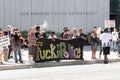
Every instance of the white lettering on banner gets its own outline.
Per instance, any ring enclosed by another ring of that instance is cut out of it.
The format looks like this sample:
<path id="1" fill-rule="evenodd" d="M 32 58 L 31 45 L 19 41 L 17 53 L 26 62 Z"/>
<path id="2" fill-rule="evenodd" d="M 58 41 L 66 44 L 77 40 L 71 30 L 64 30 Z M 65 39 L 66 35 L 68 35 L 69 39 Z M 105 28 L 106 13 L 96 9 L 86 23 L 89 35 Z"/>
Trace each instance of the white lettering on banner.
<path id="1" fill-rule="evenodd" d="M 10 45 L 10 41 L 9 36 L 2 36 L 4 37 L 0 37 L 0 47 L 6 46 Z"/>

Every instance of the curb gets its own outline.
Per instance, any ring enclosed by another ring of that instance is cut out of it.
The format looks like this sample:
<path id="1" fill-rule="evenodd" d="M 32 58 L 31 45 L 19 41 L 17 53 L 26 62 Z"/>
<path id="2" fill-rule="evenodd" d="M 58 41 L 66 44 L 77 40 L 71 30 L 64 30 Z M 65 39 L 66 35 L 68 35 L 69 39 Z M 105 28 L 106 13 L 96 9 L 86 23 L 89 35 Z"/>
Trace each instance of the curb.
<path id="1" fill-rule="evenodd" d="M 95 61 L 96 60 L 92 61 L 94 60 L 83 60 L 85 61 L 81 60 L 73 60 L 75 61 L 70 60 L 72 61 L 68 61 L 54 62 L 56 61 L 52 62 L 46 62 L 40 63 L 28 64 L 24 64 L 10 65 L 4 65 L 0 66 L 0 70 L 9 70 L 22 69 L 26 69 L 37 68 L 50 67 L 63 66 L 76 65 L 85 65 L 96 64 L 103 63 L 103 60 L 99 60 Z M 110 58 L 109 63 L 120 62 L 120 59 L 111 59 Z"/>
<path id="2" fill-rule="evenodd" d="M 95 61 L 94 59 L 94 61 L 90 60 L 84 60 L 86 61 L 78 60 L 77 61 L 73 61 L 63 62 L 52 62 L 38 63 L 34 63 L 36 64 L 32 65 L 31 64 L 32 68 L 36 68 L 49 67 L 59 66 L 63 66 L 76 65 L 85 65 L 96 64 L 103 63 L 104 60 L 99 60 Z M 109 63 L 120 62 L 120 59 L 111 59 L 110 58 Z"/>

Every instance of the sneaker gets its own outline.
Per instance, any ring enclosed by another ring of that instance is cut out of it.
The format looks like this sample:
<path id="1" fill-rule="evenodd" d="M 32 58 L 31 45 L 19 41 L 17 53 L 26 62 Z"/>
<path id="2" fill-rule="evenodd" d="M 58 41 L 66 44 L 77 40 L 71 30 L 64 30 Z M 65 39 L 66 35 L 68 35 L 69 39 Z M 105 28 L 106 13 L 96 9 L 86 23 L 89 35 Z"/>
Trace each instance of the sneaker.
<path id="1" fill-rule="evenodd" d="M 108 61 L 104 61 L 104 64 L 108 64 Z"/>
<path id="2" fill-rule="evenodd" d="M 92 57 L 91 59 L 95 60 L 99 60 L 95 57 Z"/>
<path id="3" fill-rule="evenodd" d="M 16 60 L 15 63 L 18 63 Z"/>
<path id="4" fill-rule="evenodd" d="M 3 62 L 0 62 L 1 65 L 3 65 Z"/>
<path id="5" fill-rule="evenodd" d="M 23 61 L 20 61 L 20 63 L 23 63 Z"/>
<path id="6" fill-rule="evenodd" d="M 35 64 L 35 61 L 31 61 L 30 64 L 33 65 Z"/>
<path id="7" fill-rule="evenodd" d="M 84 60 L 84 58 L 79 59 L 82 60 Z"/>
<path id="8" fill-rule="evenodd" d="M 10 58 L 13 58 L 13 56 L 10 56 Z"/>

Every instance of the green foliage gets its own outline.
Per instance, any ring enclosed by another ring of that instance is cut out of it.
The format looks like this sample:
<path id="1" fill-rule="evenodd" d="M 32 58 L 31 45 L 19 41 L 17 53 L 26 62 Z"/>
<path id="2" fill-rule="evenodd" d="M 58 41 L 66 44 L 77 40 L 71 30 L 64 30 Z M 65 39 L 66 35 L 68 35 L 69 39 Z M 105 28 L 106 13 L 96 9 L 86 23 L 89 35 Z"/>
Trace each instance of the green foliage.
<path id="1" fill-rule="evenodd" d="M 20 32 L 22 33 L 21 34 L 23 38 L 27 39 L 28 37 L 28 31 L 24 30 Z"/>

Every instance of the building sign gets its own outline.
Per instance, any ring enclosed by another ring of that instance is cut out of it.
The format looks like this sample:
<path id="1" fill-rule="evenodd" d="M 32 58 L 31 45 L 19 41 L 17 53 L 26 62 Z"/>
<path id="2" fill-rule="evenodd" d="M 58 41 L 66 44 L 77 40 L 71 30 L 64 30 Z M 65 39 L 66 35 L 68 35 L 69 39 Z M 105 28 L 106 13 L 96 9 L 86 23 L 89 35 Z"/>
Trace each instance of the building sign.
<path id="1" fill-rule="evenodd" d="M 27 16 L 31 15 L 34 16 L 32 15 L 36 16 L 40 16 L 47 15 L 45 16 L 51 15 L 55 15 L 53 16 L 58 15 L 97 15 L 98 13 L 97 12 L 89 11 L 90 12 L 83 11 L 79 12 L 81 11 L 76 12 L 78 11 L 69 11 L 55 12 L 56 11 L 52 12 L 40 12 L 42 11 L 34 12 L 30 12 L 24 11 L 26 12 L 20 12 L 20 15 L 23 16 Z"/>
<path id="2" fill-rule="evenodd" d="M 39 39 L 37 42 L 37 53 L 36 58 L 37 56 L 36 61 L 36 62 L 49 61 L 56 60 L 60 59 L 58 60 L 69 59 L 80 59 L 81 55 L 81 50 L 79 46 L 80 46 L 81 42 L 81 41 L 78 37 L 78 39 L 65 40 L 55 39 L 50 40 L 52 39 Z"/>
<path id="3" fill-rule="evenodd" d="M 105 28 L 115 27 L 115 20 L 105 20 Z"/>

